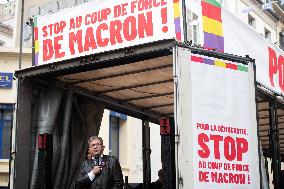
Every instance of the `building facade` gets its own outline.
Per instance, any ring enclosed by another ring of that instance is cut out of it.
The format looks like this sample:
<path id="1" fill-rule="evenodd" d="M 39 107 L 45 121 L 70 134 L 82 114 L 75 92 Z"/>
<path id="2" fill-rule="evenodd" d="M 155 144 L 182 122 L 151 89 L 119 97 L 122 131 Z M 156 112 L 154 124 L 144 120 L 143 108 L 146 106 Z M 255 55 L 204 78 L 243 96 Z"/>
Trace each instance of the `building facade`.
<path id="1" fill-rule="evenodd" d="M 9 159 L 14 156 L 15 149 L 12 149 L 11 142 L 12 138 L 14 141 L 14 137 L 11 137 L 12 133 L 12 129 L 14 125 L 14 118 L 16 106 L 17 94 L 17 82 L 14 78 L 14 71 L 19 69 L 19 48 L 9 47 L 0 47 L 0 187 L 8 187 L 9 175 Z M 22 67 L 26 68 L 31 66 L 32 55 L 30 47 L 29 49 L 23 49 L 22 63 Z"/>
<path id="2" fill-rule="evenodd" d="M 15 41 L 13 35 L 14 35 L 13 30 L 15 23 L 15 1 L 2 1 L 4 2 L 0 3 L 0 46 L 13 47 L 15 46 Z"/>

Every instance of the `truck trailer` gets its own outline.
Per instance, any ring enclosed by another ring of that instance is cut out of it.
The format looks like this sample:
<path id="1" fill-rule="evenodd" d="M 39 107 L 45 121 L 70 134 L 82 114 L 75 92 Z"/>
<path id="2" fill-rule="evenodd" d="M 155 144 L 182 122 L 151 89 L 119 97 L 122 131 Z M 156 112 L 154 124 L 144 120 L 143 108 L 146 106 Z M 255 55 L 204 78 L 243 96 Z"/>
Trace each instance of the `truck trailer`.
<path id="1" fill-rule="evenodd" d="M 279 188 L 280 163 L 283 158 L 282 141 L 282 124 L 281 120 L 283 99 L 279 93 L 280 83 L 274 81 L 275 91 L 258 79 L 258 71 L 257 60 L 250 58 L 250 54 L 242 56 L 224 53 L 224 49 L 197 46 L 187 40 L 185 14 L 185 3 L 178 1 L 129 1 L 121 0 L 111 4 L 107 1 L 92 1 L 79 6 L 46 15 L 32 18 L 34 35 L 33 67 L 17 71 L 18 85 L 18 95 L 15 134 L 15 149 L 11 169 L 13 188 L 74 188 L 78 167 L 85 156 L 87 149 L 86 142 L 89 137 L 99 133 L 102 116 L 105 108 L 138 118 L 142 120 L 143 188 L 148 189 L 151 181 L 150 168 L 150 139 L 149 122 L 160 124 L 161 150 L 161 159 L 164 179 L 163 188 L 171 189 L 228 188 L 268 188 L 269 174 L 268 167 L 268 159 L 272 159 L 273 181 L 275 188 Z M 270 81 L 276 78 L 277 70 L 271 74 Z M 270 65 L 276 65 L 276 58 L 271 58 Z M 132 186 L 125 180 L 125 188 Z"/>

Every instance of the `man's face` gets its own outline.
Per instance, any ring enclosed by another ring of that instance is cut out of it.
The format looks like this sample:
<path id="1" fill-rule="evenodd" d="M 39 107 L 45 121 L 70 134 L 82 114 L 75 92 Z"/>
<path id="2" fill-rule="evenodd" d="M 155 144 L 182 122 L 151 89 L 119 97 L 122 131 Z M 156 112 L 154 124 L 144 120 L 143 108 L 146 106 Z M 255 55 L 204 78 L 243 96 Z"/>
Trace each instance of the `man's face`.
<path id="1" fill-rule="evenodd" d="M 89 147 L 89 151 L 91 152 L 92 156 L 98 156 L 102 155 L 104 150 L 104 146 L 100 143 L 100 140 L 95 139 L 93 140 L 92 140 Z"/>

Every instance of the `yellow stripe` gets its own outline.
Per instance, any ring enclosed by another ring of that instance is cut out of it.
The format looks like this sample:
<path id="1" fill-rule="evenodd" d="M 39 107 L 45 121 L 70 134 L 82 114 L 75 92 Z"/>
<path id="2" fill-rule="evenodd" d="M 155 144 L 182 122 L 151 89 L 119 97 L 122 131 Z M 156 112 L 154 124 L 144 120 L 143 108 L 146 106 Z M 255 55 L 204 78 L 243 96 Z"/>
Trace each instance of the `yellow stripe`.
<path id="1" fill-rule="evenodd" d="M 214 62 L 216 66 L 221 67 L 222 67 L 226 68 L 226 64 L 223 62 L 219 60 L 215 60 Z"/>
<path id="2" fill-rule="evenodd" d="M 179 3 L 174 3 L 174 18 L 180 17 L 180 14 Z"/>
<path id="3" fill-rule="evenodd" d="M 203 16 L 203 28 L 204 32 L 211 33 L 219 36 L 223 36 L 223 34 L 222 23 L 213 19 L 209 18 L 205 16 Z"/>
<path id="4" fill-rule="evenodd" d="M 35 53 L 39 52 L 39 41 L 37 41 L 39 40 L 35 41 Z"/>

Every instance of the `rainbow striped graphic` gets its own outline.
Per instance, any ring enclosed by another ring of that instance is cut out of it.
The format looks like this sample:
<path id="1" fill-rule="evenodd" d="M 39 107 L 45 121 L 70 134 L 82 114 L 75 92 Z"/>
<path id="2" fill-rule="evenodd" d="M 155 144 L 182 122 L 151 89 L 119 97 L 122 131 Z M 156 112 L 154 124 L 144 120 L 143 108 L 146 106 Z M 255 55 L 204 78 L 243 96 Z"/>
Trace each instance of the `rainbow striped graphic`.
<path id="1" fill-rule="evenodd" d="M 174 21 L 175 27 L 176 39 L 180 41 L 181 41 L 181 34 L 180 19 L 180 11 L 179 7 L 180 5 L 179 0 L 173 0 L 174 10 Z"/>
<path id="2" fill-rule="evenodd" d="M 224 68 L 238 71 L 247 72 L 248 72 L 248 66 L 246 66 L 242 64 L 238 64 L 230 62 L 224 60 L 216 59 L 214 60 L 207 57 L 196 56 L 192 55 L 191 57 L 191 61 L 193 62 L 200 63 L 204 64 L 211 65 Z"/>
<path id="3" fill-rule="evenodd" d="M 35 64 L 34 66 L 37 66 L 38 65 L 39 51 L 39 47 L 38 32 L 37 21 L 37 17 L 35 17 L 34 20 L 34 38 L 35 48 L 34 46 L 35 50 L 35 61 L 34 65 Z"/>
<path id="4" fill-rule="evenodd" d="M 216 0 L 203 0 L 201 1 L 202 11 L 203 24 L 204 42 L 204 48 L 209 49 L 215 49 L 221 52 L 224 52 L 224 43 L 223 30 L 222 23 L 221 8 L 221 4 Z"/>

